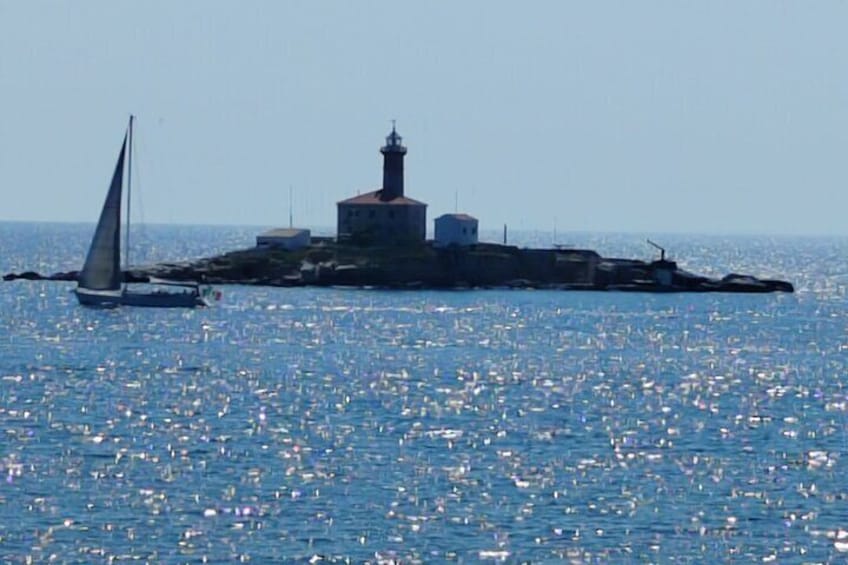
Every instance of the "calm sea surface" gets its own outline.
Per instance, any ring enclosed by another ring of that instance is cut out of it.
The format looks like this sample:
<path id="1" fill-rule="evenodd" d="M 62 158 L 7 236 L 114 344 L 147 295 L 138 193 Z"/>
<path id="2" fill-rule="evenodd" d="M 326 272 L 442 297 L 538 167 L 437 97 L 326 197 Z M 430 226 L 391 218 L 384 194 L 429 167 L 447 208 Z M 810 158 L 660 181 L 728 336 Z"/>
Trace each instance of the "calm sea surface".
<path id="1" fill-rule="evenodd" d="M 223 301 L 213 308 L 195 311 L 132 309 L 100 311 L 78 307 L 68 283 L 0 282 L 0 560 L 96 563 L 117 560 L 169 562 L 296 561 L 407 562 L 476 561 L 605 563 L 840 562 L 848 555 L 848 239 L 659 236 L 683 268 L 712 275 L 735 272 L 788 278 L 799 290 L 793 295 L 652 294 L 528 291 L 391 292 L 362 290 L 223 287 Z M 0 223 L 0 273 L 30 269 L 46 273 L 80 267 L 93 227 L 86 225 Z M 252 244 L 257 228 L 147 227 L 137 261 L 184 260 Z M 606 256 L 651 258 L 653 252 L 639 235 L 560 234 L 559 242 L 594 248 Z M 549 245 L 551 234 L 514 235 L 515 244 Z"/>

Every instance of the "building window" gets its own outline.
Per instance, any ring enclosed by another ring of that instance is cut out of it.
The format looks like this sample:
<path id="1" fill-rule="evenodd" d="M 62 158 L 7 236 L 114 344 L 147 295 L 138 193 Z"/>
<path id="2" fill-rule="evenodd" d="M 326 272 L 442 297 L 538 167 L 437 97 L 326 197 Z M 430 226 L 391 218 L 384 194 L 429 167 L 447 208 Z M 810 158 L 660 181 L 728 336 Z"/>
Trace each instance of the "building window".
<path id="1" fill-rule="evenodd" d="M 391 220 L 392 219 L 395 217 L 395 213 L 393 209 L 390 209 L 388 212 L 388 216 Z"/>
<path id="2" fill-rule="evenodd" d="M 462 229 L 462 234 L 465 235 L 467 234 L 467 229 L 468 228 L 464 227 Z"/>
<path id="3" fill-rule="evenodd" d="M 352 217 L 353 215 L 353 211 L 352 209 L 348 209 L 347 211 L 348 213 L 348 217 Z"/>
<path id="4" fill-rule="evenodd" d="M 375 218 L 376 214 L 376 211 L 373 209 L 372 208 L 369 212 L 369 218 Z"/>
<path id="5" fill-rule="evenodd" d="M 472 229 L 472 235 L 476 235 L 477 233 L 477 229 L 478 228 L 474 227 Z"/>

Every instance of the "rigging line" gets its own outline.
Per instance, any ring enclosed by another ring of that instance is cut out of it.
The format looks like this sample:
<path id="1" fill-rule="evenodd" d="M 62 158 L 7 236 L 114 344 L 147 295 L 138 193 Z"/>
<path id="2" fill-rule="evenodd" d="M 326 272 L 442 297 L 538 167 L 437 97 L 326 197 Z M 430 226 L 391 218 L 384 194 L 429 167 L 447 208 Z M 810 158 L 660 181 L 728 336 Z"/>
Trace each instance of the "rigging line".
<path id="1" fill-rule="evenodd" d="M 136 148 L 139 142 L 138 137 L 135 133 L 138 128 L 137 122 L 133 116 L 132 163 L 132 179 L 133 189 L 132 194 L 133 214 L 132 219 L 127 216 L 127 226 L 132 225 L 132 238 L 135 243 L 133 253 L 138 263 L 146 263 L 150 255 L 150 246 L 146 243 L 148 239 L 144 208 L 144 183 L 142 177 L 142 171 L 143 167 L 139 165 L 138 157 L 145 154 L 143 143 L 141 149 Z"/>
<path id="2" fill-rule="evenodd" d="M 124 259 L 124 270 L 128 272 L 130 261 L 130 219 L 132 194 L 131 190 L 132 178 L 132 155 L 134 147 L 133 138 L 133 124 L 134 116 L 130 114 L 127 137 L 129 146 L 126 148 L 128 157 L 127 162 L 126 185 L 127 189 L 126 200 L 126 219 L 124 229 L 125 240 Z M 126 279 L 124 278 L 123 287 L 126 291 L 127 285 Z"/>
<path id="3" fill-rule="evenodd" d="M 134 171 L 133 183 L 135 187 L 134 193 L 134 201 L 136 212 L 136 219 L 134 231 L 134 237 L 137 243 L 137 249 L 149 249 L 149 245 L 144 244 L 138 246 L 138 242 L 147 242 L 147 236 L 143 195 L 143 186 L 142 171 L 143 167 L 139 166 L 138 156 L 145 153 L 144 149 L 136 149 L 138 142 L 138 137 L 136 134 L 133 140 L 132 149 L 133 153 Z M 147 257 L 142 257 L 143 261 L 147 261 Z M 137 123 L 134 127 L 137 131 Z"/>

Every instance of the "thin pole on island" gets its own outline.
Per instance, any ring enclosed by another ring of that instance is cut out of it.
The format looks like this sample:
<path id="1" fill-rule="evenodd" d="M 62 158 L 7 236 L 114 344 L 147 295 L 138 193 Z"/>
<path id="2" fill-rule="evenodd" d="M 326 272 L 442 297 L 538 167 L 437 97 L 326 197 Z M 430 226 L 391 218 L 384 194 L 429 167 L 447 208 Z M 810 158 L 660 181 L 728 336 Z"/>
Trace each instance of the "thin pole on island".
<path id="1" fill-rule="evenodd" d="M 507 224 L 504 224 L 503 235 L 503 244 L 506 245 L 507 245 Z"/>

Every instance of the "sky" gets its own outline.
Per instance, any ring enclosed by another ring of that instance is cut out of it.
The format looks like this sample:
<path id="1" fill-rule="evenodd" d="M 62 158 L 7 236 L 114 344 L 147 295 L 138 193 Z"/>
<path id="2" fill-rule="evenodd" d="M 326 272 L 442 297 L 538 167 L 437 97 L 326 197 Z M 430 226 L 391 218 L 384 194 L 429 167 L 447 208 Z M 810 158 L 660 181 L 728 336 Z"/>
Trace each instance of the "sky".
<path id="1" fill-rule="evenodd" d="M 394 120 L 406 146 L 406 195 L 428 204 L 428 223 L 445 212 L 465 212 L 479 218 L 481 229 L 549 229 L 598 232 L 847 235 L 848 223 L 848 1 L 724 1 L 449 1 L 415 2 L 151 0 L 0 1 L 0 221 L 96 222 L 130 113 L 136 115 L 133 208 L 148 223 L 288 226 L 290 210 L 297 227 L 335 227 L 336 201 L 381 187 L 382 146 Z"/>

